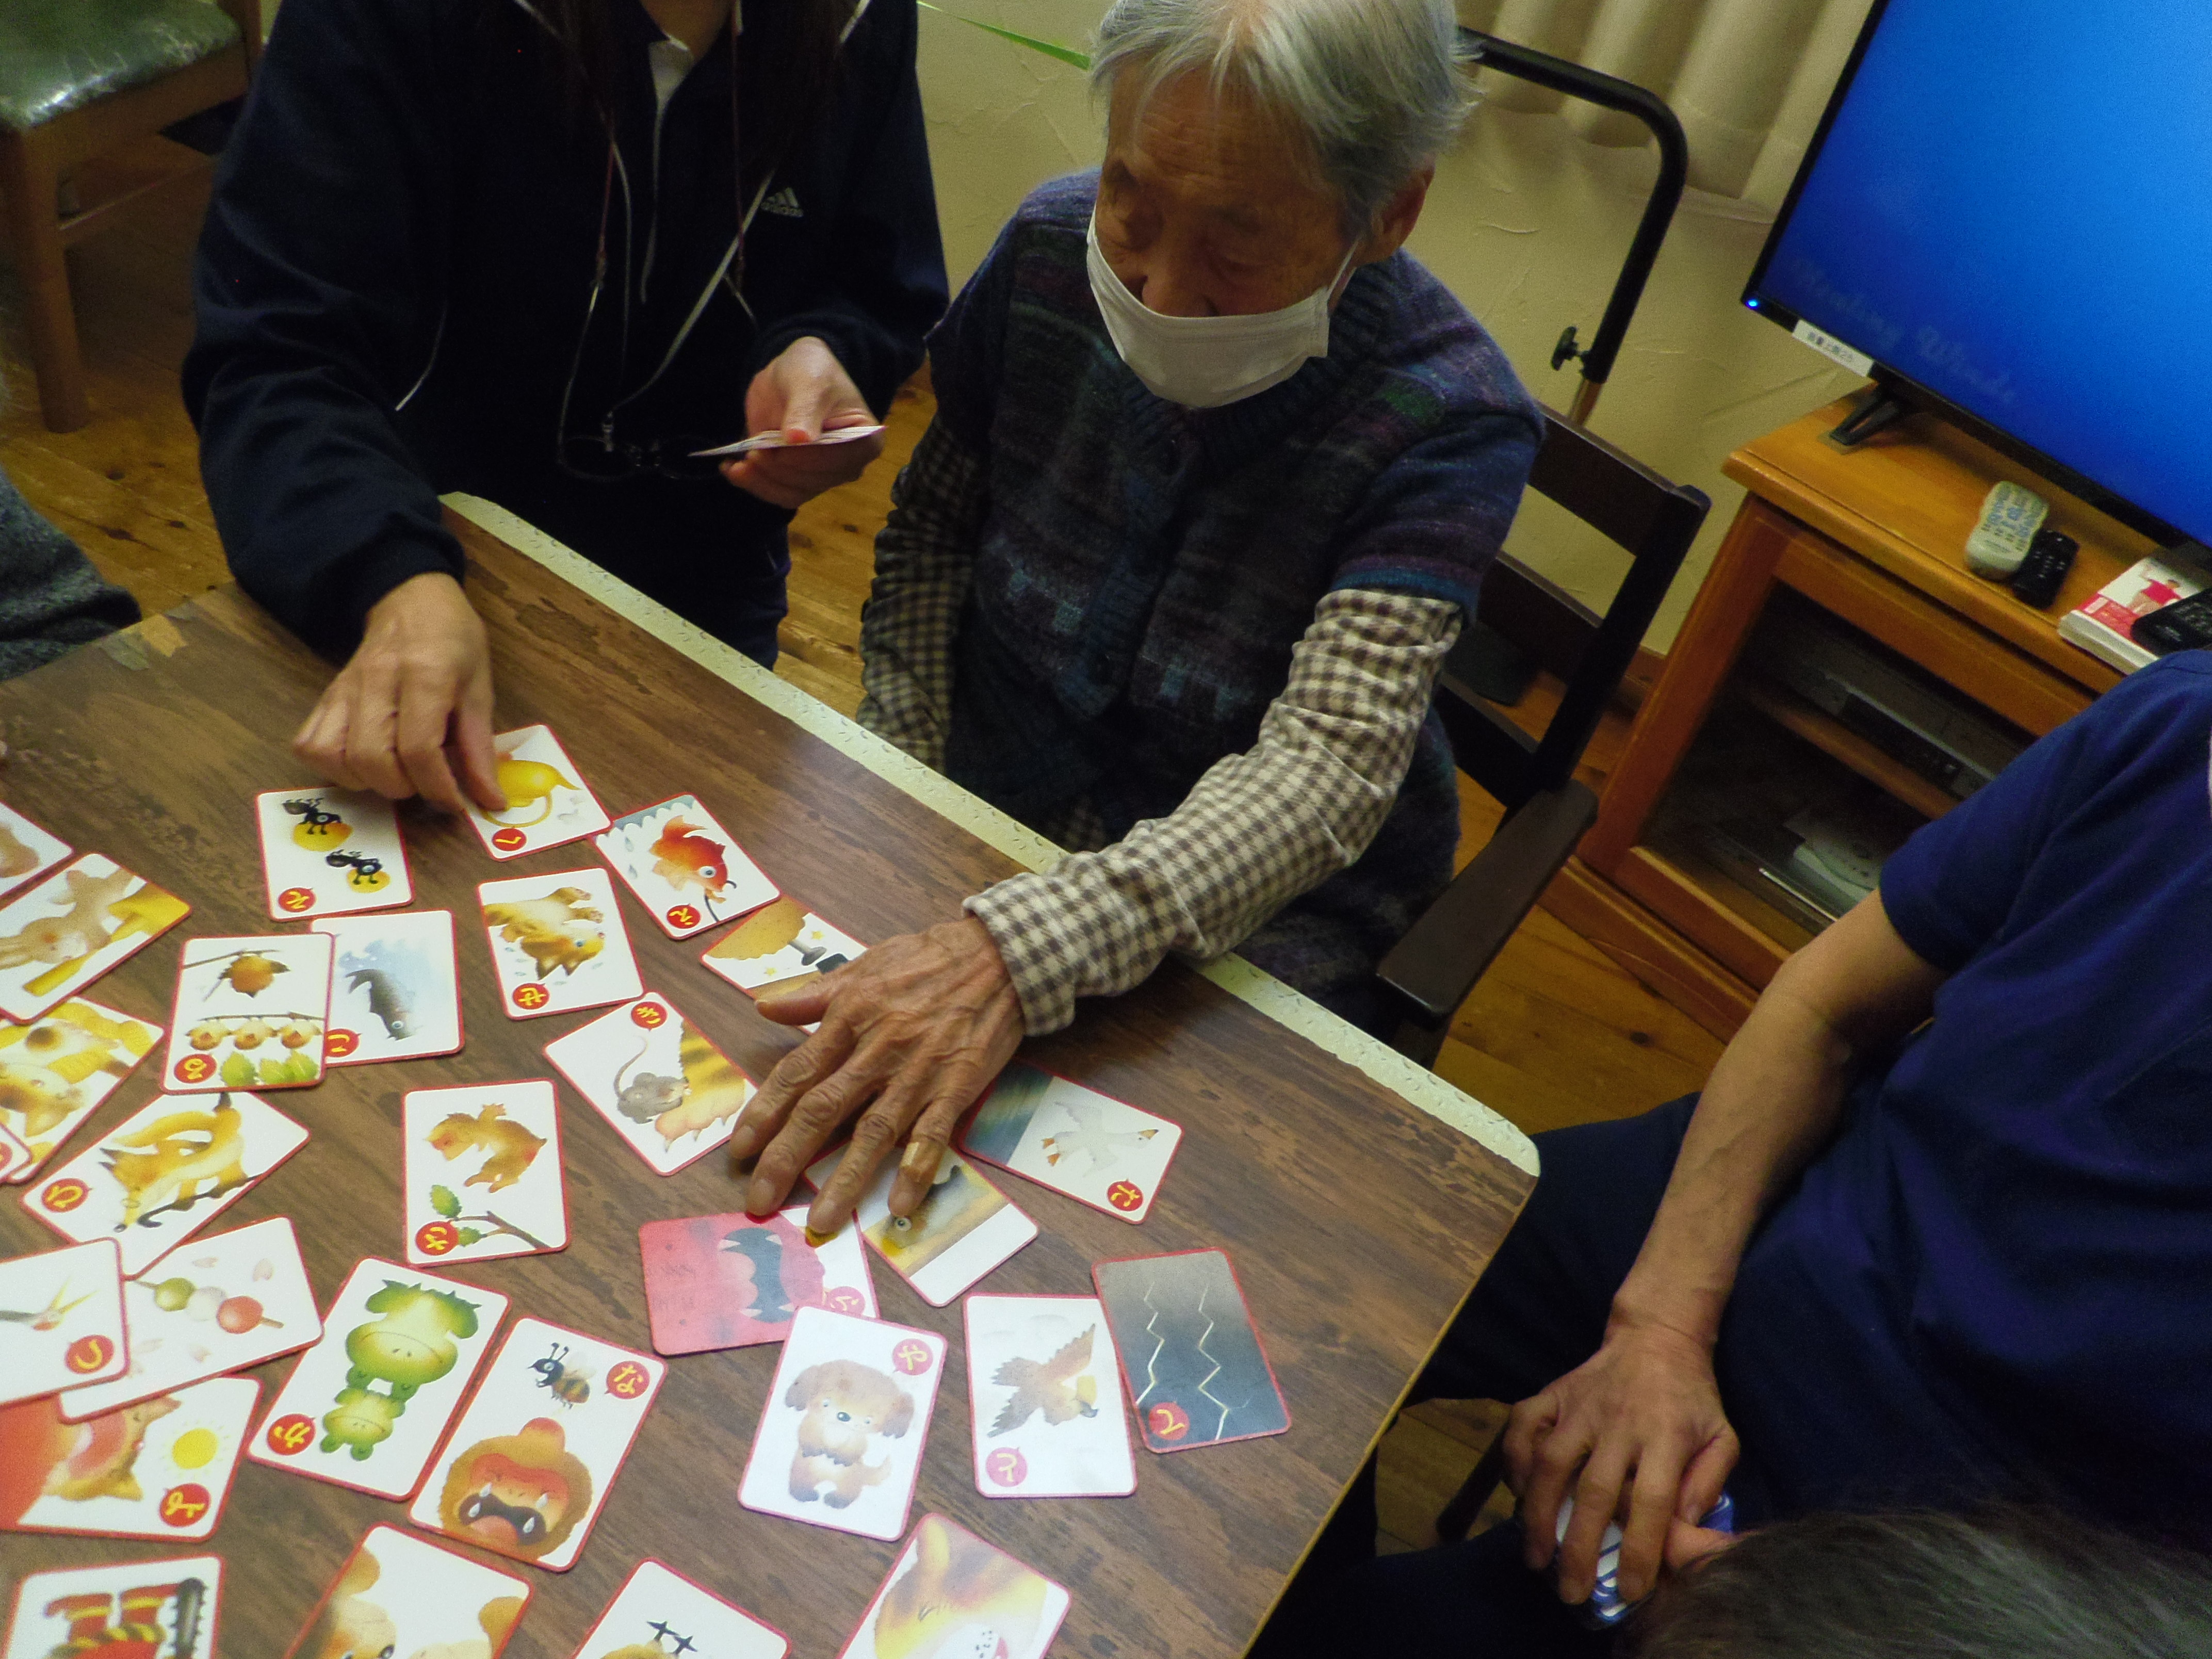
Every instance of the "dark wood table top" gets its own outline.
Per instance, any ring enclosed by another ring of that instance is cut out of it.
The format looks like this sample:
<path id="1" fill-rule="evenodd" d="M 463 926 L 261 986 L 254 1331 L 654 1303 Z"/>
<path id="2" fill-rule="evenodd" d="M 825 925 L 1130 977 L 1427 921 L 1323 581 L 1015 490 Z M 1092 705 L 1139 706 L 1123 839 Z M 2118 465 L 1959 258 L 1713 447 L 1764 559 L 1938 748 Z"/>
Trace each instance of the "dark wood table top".
<path id="1" fill-rule="evenodd" d="M 954 1364 L 939 1396 L 912 1514 L 941 1510 L 1068 1587 L 1074 1601 L 1056 1653 L 1204 1656 L 1243 1652 L 1526 1198 L 1528 1174 L 1177 963 L 1024 1052 L 1042 1063 L 1184 1125 L 1185 1141 L 1147 1222 L 1137 1228 L 1010 1176 L 1004 1182 L 1042 1235 L 982 1284 L 989 1291 L 1089 1293 L 1094 1260 L 1219 1246 L 1232 1255 L 1295 1421 L 1285 1436 L 1139 1459 L 1136 1495 L 1103 1500 L 986 1500 L 973 1486 L 965 1364 Z M 611 814 L 692 791 L 784 890 L 868 942 L 956 916 L 961 898 L 1018 866 L 882 778 L 489 534 L 459 521 L 494 648 L 501 728 L 550 723 Z M 225 588 L 0 689 L 0 796 L 79 848 L 101 852 L 191 902 L 195 914 L 173 934 L 88 988 L 94 999 L 167 1024 L 179 935 L 268 933 L 252 797 L 309 781 L 285 746 L 331 672 L 236 591 Z M 766 1346 L 678 1358 L 580 1559 L 566 1575 L 521 1568 L 538 1592 L 507 1653 L 519 1659 L 566 1659 L 641 1559 L 656 1557 L 784 1631 L 804 1659 L 828 1659 L 841 1649 L 900 1547 L 744 1510 L 736 1487 L 778 1354 Z M 398 1125 L 405 1090 L 555 1074 L 542 1048 L 602 1011 L 519 1023 L 503 1018 L 474 900 L 482 880 L 599 864 L 587 841 L 495 865 L 465 824 L 424 815 L 408 823 L 416 905 L 455 912 L 468 1046 L 453 1058 L 337 1069 L 319 1087 L 269 1097 L 313 1133 L 308 1146 L 212 1224 L 216 1230 L 291 1215 L 321 1304 L 363 1255 L 401 1258 Z M 227 1558 L 220 1626 L 225 1655 L 271 1659 L 285 1651 L 348 1553 L 372 1524 L 406 1525 L 404 1506 L 244 1462 L 221 1528 L 205 1546 L 0 1534 L 6 1589 L 33 1570 L 213 1550 Z M 641 1221 L 742 1207 L 720 1155 L 658 1178 L 562 1083 L 571 1242 L 562 1253 L 437 1270 L 510 1295 L 514 1309 L 649 1350 L 636 1231 Z M 709 938 L 670 942 L 623 891 L 623 918 L 649 988 L 668 995 L 757 1079 L 794 1042 L 697 961 Z M 959 1304 L 933 1310 L 874 1261 L 883 1316 L 961 1340 Z M 72 1156 L 155 1095 L 158 1058 L 140 1067 L 56 1158 Z M 47 1250 L 62 1242 L 21 1206 L 21 1187 L 0 1189 L 0 1256 Z M 258 1367 L 266 1407 L 295 1360 Z"/>

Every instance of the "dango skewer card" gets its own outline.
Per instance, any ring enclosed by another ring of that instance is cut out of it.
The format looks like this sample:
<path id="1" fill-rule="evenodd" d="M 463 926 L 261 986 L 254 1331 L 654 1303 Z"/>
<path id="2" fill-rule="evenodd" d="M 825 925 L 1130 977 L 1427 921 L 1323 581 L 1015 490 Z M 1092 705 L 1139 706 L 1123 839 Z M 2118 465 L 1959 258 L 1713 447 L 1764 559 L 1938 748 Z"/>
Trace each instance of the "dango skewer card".
<path id="1" fill-rule="evenodd" d="M 335 951 L 325 1058 L 328 1066 L 349 1066 L 452 1054 L 464 1047 L 463 1024 L 457 980 L 453 917 L 448 910 L 416 910 L 387 915 L 324 919 L 313 927 L 333 938 Z"/>
<path id="2" fill-rule="evenodd" d="M 333 951 L 330 936 L 313 932 L 261 937 L 191 939 L 183 945 L 164 1073 L 164 1086 L 177 1093 L 252 1088 L 265 1091 L 314 1086 L 322 1080 Z"/>
<path id="3" fill-rule="evenodd" d="M 660 927 L 672 939 L 683 939 L 757 909 L 779 896 L 775 887 L 693 795 L 686 794 L 623 816 L 594 844 Z"/>
<path id="4" fill-rule="evenodd" d="M 478 888 L 480 907 L 507 1017 L 520 1019 L 634 1000 L 644 993 L 640 973 L 617 909 L 610 876 L 602 869 L 584 869 L 484 884 Z"/>
<path id="5" fill-rule="evenodd" d="M 531 1080 L 409 1091 L 403 1098 L 403 1197 L 407 1260 L 416 1266 L 559 1251 L 568 1245 L 568 1224 L 559 1120 L 554 1087 L 548 1080 Z"/>
<path id="6" fill-rule="evenodd" d="M 609 829 L 609 817 L 551 730 L 541 724 L 500 734 L 494 738 L 496 783 L 508 803 L 501 811 L 488 813 L 471 801 L 466 805 L 468 819 L 492 858 L 506 860 L 573 842 Z"/>
<path id="7" fill-rule="evenodd" d="M 400 830 L 392 804 L 373 793 L 320 787 L 261 793 L 254 799 L 270 915 L 278 921 L 404 907 L 412 900 L 411 884 Z"/>

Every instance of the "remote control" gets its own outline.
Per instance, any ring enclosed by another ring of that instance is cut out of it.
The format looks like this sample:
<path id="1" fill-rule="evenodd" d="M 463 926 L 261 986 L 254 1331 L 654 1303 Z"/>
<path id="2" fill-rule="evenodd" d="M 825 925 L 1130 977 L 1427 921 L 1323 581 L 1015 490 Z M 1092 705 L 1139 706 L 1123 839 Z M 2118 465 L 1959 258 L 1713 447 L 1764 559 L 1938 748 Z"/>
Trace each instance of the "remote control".
<path id="1" fill-rule="evenodd" d="M 2184 649 L 2200 648 L 2212 644 L 2212 594 L 2201 594 L 2173 602 L 2137 618 L 2130 629 L 2132 639 L 2147 648 L 2160 655 Z"/>
<path id="2" fill-rule="evenodd" d="M 1984 501 L 1978 525 L 1966 542 L 1966 563 L 1976 574 L 1997 580 L 2009 580 L 2025 560 L 2034 537 L 2049 513 L 2048 503 L 2033 492 L 2008 480 L 1994 484 Z"/>
<path id="3" fill-rule="evenodd" d="M 2074 564 L 2080 544 L 2064 532 L 2046 526 L 2035 535 L 2028 554 L 2011 579 L 2010 586 L 2016 598 L 2039 609 L 2047 608 L 2055 599 L 2063 580 Z"/>

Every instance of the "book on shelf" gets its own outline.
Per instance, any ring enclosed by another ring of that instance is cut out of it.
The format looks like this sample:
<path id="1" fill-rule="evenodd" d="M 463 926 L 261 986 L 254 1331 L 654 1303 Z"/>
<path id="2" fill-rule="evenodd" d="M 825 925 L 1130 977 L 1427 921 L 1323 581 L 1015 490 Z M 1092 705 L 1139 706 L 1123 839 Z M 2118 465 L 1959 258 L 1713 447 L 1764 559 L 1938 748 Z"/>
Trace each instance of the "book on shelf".
<path id="1" fill-rule="evenodd" d="M 2150 664 L 2159 654 L 2134 641 L 2132 629 L 2136 620 L 2165 605 L 2193 596 L 2212 586 L 2212 572 L 2195 562 L 2170 555 L 2142 558 L 2058 622 L 2059 635 L 2125 673 Z"/>

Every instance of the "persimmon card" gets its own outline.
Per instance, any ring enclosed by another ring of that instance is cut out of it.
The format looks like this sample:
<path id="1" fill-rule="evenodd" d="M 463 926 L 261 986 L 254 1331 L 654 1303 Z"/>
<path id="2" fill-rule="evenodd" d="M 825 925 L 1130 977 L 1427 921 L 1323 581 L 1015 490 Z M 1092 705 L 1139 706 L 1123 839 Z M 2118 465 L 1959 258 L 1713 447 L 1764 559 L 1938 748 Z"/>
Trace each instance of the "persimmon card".
<path id="1" fill-rule="evenodd" d="M 310 932 L 272 936 L 189 939 L 182 948 L 164 1074 L 164 1085 L 175 1093 L 253 1088 L 266 1091 L 311 1087 L 320 1082 L 331 985 L 331 942 L 328 935 Z"/>

